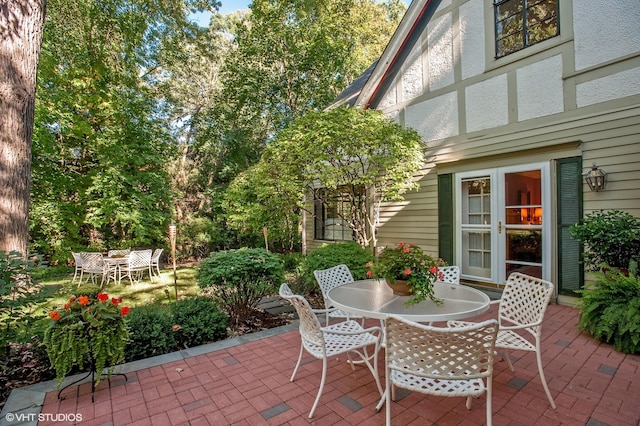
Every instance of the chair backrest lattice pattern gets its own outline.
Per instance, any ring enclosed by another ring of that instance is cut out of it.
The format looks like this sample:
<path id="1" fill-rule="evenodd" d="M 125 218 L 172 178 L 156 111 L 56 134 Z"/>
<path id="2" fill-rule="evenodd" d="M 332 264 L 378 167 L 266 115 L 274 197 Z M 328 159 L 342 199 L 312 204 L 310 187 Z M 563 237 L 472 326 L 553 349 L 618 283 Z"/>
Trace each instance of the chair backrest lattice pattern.
<path id="1" fill-rule="evenodd" d="M 354 281 L 353 277 L 348 267 L 343 264 L 341 264 L 334 267 L 322 270 L 318 270 L 314 271 L 314 275 L 321 289 L 323 296 L 326 308 L 329 308 L 330 303 L 327 296 L 330 291 L 335 288 L 352 282 Z"/>
<path id="2" fill-rule="evenodd" d="M 108 258 L 109 257 L 118 256 L 125 256 L 130 254 L 131 250 L 129 249 L 117 249 L 113 250 L 109 250 L 107 253 Z"/>
<path id="3" fill-rule="evenodd" d="M 494 319 L 468 326 L 453 328 L 440 328 L 406 321 L 391 315 L 386 321 L 386 355 L 389 368 L 414 376 L 432 379 L 428 381 L 420 382 L 421 386 L 429 386 L 423 390 L 428 393 L 446 393 L 450 396 L 455 396 L 457 385 L 450 381 L 486 378 L 492 376 L 495 343 L 498 330 L 498 322 Z M 413 381 L 416 379 L 406 378 Z M 394 376 L 394 381 L 398 378 Z"/>
<path id="4" fill-rule="evenodd" d="M 75 263 L 76 268 L 78 268 L 82 266 L 83 259 L 82 257 L 82 253 L 71 252 Z"/>
<path id="5" fill-rule="evenodd" d="M 82 269 L 85 272 L 99 274 L 97 273 L 102 273 L 104 265 L 103 257 L 102 253 L 94 252 L 85 252 L 81 253 L 80 252 Z"/>
<path id="6" fill-rule="evenodd" d="M 296 310 L 299 317 L 299 330 L 304 346 L 308 348 L 310 353 L 318 353 L 318 350 L 323 350 L 324 346 L 324 339 L 320 323 L 307 300 L 302 296 L 293 294 L 290 288 L 287 284 L 282 284 L 280 288 L 279 295 L 290 302 Z"/>
<path id="7" fill-rule="evenodd" d="M 546 310 L 554 291 L 554 287 L 552 283 L 538 278 L 518 273 L 512 273 L 508 279 L 499 303 L 499 307 L 498 318 L 501 326 L 521 325 L 526 324 L 540 323 L 540 325 L 524 329 L 534 335 L 541 333 L 541 324 Z"/>
<path id="8" fill-rule="evenodd" d="M 163 251 L 164 250 L 160 248 L 153 251 L 152 260 L 156 265 L 158 263 L 161 255 Z"/>
<path id="9" fill-rule="evenodd" d="M 150 266 L 151 262 L 152 254 L 152 249 L 146 250 L 136 250 L 132 251 L 129 255 L 127 268 L 130 270 L 148 270 Z"/>
<path id="10" fill-rule="evenodd" d="M 456 284 L 460 284 L 460 270 L 459 266 L 444 266 L 437 269 L 442 274 L 442 278 L 440 281 L 448 283 Z"/>

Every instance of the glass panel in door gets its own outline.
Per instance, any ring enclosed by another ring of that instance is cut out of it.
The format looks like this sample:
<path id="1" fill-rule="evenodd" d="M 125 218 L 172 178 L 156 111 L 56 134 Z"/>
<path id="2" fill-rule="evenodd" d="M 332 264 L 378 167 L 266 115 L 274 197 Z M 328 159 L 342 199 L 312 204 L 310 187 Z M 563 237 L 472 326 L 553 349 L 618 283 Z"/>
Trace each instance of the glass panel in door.
<path id="1" fill-rule="evenodd" d="M 504 174 L 505 190 L 505 204 L 504 208 L 505 228 L 504 238 L 505 254 L 505 277 L 514 272 L 519 272 L 536 277 L 542 278 L 543 255 L 542 250 L 542 227 L 543 219 L 541 170 L 537 169 Z"/>
<path id="2" fill-rule="evenodd" d="M 461 273 L 467 276 L 482 278 L 492 278 L 492 249 L 491 226 L 492 222 L 491 213 L 491 180 L 489 176 L 463 179 L 461 183 L 461 244 L 462 250 Z"/>

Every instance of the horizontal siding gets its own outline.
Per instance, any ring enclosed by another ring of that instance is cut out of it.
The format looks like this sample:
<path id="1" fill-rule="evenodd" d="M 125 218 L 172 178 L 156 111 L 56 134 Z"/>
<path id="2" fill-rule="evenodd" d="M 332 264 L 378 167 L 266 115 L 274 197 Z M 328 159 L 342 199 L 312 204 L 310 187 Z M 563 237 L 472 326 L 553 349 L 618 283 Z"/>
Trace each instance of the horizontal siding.
<path id="1" fill-rule="evenodd" d="M 453 161 L 475 159 L 493 155 L 497 155 L 520 152 L 535 148 L 549 147 L 572 141 L 590 141 L 598 139 L 615 137 L 634 134 L 633 128 L 638 125 L 637 105 L 635 108 L 627 108 L 598 115 L 588 115 L 580 117 L 571 116 L 564 120 L 546 121 L 532 120 L 525 129 L 521 124 L 504 126 L 493 130 L 490 135 L 476 136 L 468 134 L 450 141 L 441 141 L 432 144 L 432 154 L 436 155 L 439 164 Z"/>
<path id="2" fill-rule="evenodd" d="M 640 152 L 640 105 L 632 110 L 628 110 L 636 115 L 625 118 L 616 119 L 616 114 L 607 115 L 603 113 L 603 117 L 610 116 L 612 120 L 599 122 L 597 129 L 583 136 L 583 172 L 587 173 L 594 162 L 607 173 L 607 181 L 605 189 L 599 192 L 592 192 L 584 183 L 584 208 L 586 213 L 598 210 L 604 210 L 617 209 L 626 211 L 640 218 Z"/>
<path id="3" fill-rule="evenodd" d="M 438 246 L 437 189 L 437 174 L 432 170 L 426 170 L 426 175 L 419 181 L 421 189 L 405 194 L 405 200 L 395 203 L 383 203 L 380 210 L 380 225 L 378 231 L 378 246 L 390 246 L 401 241 L 418 245 L 429 253 L 436 255 Z"/>

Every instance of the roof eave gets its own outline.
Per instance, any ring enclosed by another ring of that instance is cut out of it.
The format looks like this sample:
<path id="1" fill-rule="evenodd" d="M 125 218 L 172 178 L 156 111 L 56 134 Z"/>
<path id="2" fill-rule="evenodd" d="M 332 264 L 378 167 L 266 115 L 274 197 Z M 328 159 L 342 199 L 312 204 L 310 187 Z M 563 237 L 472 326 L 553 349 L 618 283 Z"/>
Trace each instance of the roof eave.
<path id="1" fill-rule="evenodd" d="M 370 107 L 372 101 L 388 79 L 392 79 L 402 61 L 408 54 L 431 18 L 442 0 L 413 0 L 389 43 L 380 58 L 375 68 L 360 92 L 358 97 L 355 102 L 356 107 L 365 109 Z"/>

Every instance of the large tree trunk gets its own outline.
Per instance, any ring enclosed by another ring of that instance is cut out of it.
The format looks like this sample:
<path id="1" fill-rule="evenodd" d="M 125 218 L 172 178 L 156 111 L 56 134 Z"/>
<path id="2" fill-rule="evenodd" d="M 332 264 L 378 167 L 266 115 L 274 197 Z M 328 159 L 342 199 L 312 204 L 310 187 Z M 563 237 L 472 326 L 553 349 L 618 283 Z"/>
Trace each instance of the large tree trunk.
<path id="1" fill-rule="evenodd" d="M 28 237 L 28 219 L 31 179 L 31 147 L 33 131 L 37 68 L 42 38 L 46 0 L 0 0 L 0 251 L 18 251 L 26 256 Z"/>

